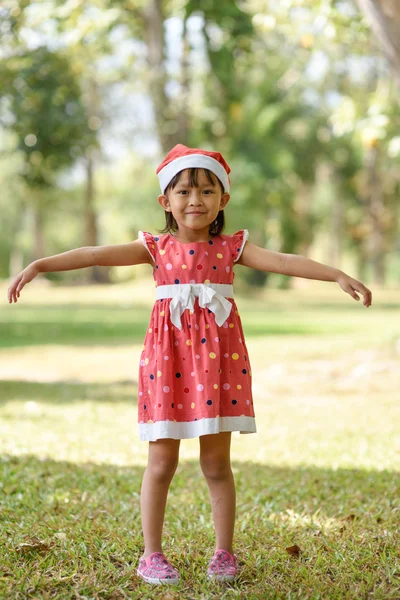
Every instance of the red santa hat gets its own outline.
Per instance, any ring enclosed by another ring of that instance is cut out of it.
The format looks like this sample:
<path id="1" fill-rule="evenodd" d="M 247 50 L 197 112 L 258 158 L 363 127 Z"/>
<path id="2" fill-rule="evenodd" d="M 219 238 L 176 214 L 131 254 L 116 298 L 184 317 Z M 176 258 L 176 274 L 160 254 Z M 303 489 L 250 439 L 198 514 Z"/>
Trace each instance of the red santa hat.
<path id="1" fill-rule="evenodd" d="M 177 144 L 167 155 L 156 171 L 159 181 L 162 193 L 163 193 L 174 176 L 179 172 L 185 169 L 194 167 L 207 169 L 216 175 L 221 182 L 225 192 L 229 192 L 230 186 L 229 174 L 231 170 L 229 166 L 220 153 L 194 148 L 189 148 L 182 144 Z"/>

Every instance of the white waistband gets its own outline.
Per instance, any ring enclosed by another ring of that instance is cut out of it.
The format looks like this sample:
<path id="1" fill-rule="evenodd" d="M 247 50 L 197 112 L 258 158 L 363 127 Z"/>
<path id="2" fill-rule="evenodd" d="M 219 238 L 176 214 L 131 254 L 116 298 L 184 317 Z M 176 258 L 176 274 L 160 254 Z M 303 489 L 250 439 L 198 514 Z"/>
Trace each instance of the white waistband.
<path id="1" fill-rule="evenodd" d="M 173 284 L 157 286 L 156 291 L 156 299 L 170 298 L 177 296 L 181 293 L 181 290 L 188 289 L 197 297 L 200 295 L 200 291 L 204 288 L 211 288 L 224 297 L 234 297 L 233 290 L 233 285 L 229 284 L 201 283 L 191 283 L 187 284 Z"/>
<path id="2" fill-rule="evenodd" d="M 202 308 L 207 308 L 215 314 L 215 319 L 218 326 L 221 326 L 229 316 L 232 308 L 232 303 L 225 299 L 228 297 L 233 298 L 233 286 L 230 284 L 208 284 L 191 283 L 187 284 L 174 284 L 157 286 L 156 291 L 156 299 L 172 298 L 170 305 L 170 314 L 172 323 L 179 329 L 182 330 L 181 316 L 186 309 L 193 310 L 195 297 L 199 297 L 199 306 Z"/>

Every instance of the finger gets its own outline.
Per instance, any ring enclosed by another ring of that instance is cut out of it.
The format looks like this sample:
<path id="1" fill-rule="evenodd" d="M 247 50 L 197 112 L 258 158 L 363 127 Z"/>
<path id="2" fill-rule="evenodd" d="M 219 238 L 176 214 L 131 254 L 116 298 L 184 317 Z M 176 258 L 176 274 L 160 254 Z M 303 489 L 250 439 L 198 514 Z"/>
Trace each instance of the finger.
<path id="1" fill-rule="evenodd" d="M 355 289 L 351 288 L 350 287 L 350 291 L 348 292 L 354 299 L 359 300 L 360 300 L 360 298 L 356 292 Z"/>
<path id="2" fill-rule="evenodd" d="M 364 286 L 363 287 L 361 291 L 363 293 L 364 297 L 364 305 L 366 306 L 370 306 L 372 302 L 372 294 L 370 290 Z"/>
<path id="3" fill-rule="evenodd" d="M 370 305 L 371 303 L 371 297 L 372 295 L 370 290 L 360 282 L 358 282 L 358 281 L 354 283 L 352 287 L 364 296 L 364 304 L 366 305 Z"/>
<path id="4" fill-rule="evenodd" d="M 369 303 L 370 299 L 370 292 L 367 288 L 363 288 L 362 293 L 364 297 L 364 304 L 365 304 Z"/>
<path id="5" fill-rule="evenodd" d="M 9 289 L 8 290 L 8 297 L 10 302 L 12 302 L 13 294 L 13 285 L 10 285 Z"/>
<path id="6" fill-rule="evenodd" d="M 372 293 L 369 289 L 368 292 L 368 301 L 367 305 L 370 306 L 372 303 Z"/>

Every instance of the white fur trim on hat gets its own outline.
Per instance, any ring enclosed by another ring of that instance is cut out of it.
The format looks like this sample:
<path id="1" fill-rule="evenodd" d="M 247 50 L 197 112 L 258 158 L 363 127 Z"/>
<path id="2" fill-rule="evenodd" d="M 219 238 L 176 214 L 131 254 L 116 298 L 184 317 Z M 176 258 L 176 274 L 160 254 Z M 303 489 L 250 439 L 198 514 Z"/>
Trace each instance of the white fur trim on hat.
<path id="1" fill-rule="evenodd" d="M 224 188 L 224 192 L 229 192 L 230 187 L 228 175 L 225 169 L 218 161 L 211 157 L 203 154 L 192 154 L 180 157 L 172 161 L 161 170 L 158 175 L 161 191 L 164 192 L 169 183 L 177 173 L 185 169 L 193 167 L 208 169 L 218 177 Z"/>

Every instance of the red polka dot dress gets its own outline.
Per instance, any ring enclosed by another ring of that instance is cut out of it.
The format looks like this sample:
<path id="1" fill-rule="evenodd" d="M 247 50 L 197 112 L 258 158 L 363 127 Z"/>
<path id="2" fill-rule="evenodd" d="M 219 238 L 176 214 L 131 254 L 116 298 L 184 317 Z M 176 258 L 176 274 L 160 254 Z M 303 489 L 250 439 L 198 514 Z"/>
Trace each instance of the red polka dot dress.
<path id="1" fill-rule="evenodd" d="M 231 287 L 235 276 L 233 269 L 248 238 L 248 230 L 241 230 L 232 235 L 220 234 L 209 241 L 182 243 L 170 234 L 155 236 L 148 232 L 139 231 L 139 237 L 153 259 L 153 274 L 158 298 L 153 307 L 140 359 L 138 386 L 139 395 L 138 410 L 140 440 L 152 441 L 163 438 L 183 439 L 227 431 L 256 432 L 251 383 L 251 368 L 241 322 L 233 296 L 226 293 Z"/>

